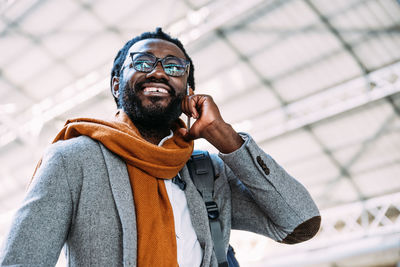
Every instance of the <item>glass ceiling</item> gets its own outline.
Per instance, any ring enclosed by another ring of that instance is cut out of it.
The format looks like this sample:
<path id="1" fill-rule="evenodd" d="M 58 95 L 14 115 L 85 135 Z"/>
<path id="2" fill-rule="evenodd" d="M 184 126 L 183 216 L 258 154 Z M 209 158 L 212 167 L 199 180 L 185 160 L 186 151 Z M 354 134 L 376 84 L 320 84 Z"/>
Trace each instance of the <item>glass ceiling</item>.
<path id="1" fill-rule="evenodd" d="M 127 40 L 144 31 L 154 30 L 158 26 L 183 40 L 194 62 L 197 93 L 212 94 L 225 118 L 239 131 L 249 132 L 266 152 L 270 154 L 308 188 L 320 208 L 324 210 L 390 195 L 400 191 L 400 4 L 394 0 L 265 0 L 233 1 L 183 0 L 132 1 L 80 0 L 69 1 L 31 0 L 4 0 L 0 5 L 0 238 L 13 211 L 21 201 L 37 161 L 66 119 L 79 116 L 111 117 L 116 109 L 109 90 L 109 74 L 114 56 Z M 196 143 L 198 149 L 214 149 L 201 140 Z"/>

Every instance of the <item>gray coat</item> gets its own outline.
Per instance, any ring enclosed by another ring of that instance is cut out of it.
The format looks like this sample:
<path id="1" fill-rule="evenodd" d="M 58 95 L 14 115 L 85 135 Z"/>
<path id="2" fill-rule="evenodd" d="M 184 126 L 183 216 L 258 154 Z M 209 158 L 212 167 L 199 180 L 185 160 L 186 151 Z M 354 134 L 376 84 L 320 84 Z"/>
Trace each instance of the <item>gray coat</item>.
<path id="1" fill-rule="evenodd" d="M 125 162 L 101 144 L 85 136 L 64 141 L 60 141 L 50 147 L 44 156 L 41 166 L 38 170 L 21 207 L 14 217 L 11 229 L 5 240 L 0 256 L 0 266 L 54 266 L 64 244 L 69 266 L 136 266 L 137 246 L 135 210 L 131 188 Z M 260 149 L 250 137 L 245 135 L 246 142 L 241 148 L 230 154 L 211 155 L 218 178 L 215 182 L 215 200 L 219 207 L 225 247 L 227 248 L 231 229 L 247 230 L 267 236 L 279 242 L 294 243 L 309 239 L 318 231 L 320 220 L 318 209 L 304 187 L 294 179 L 267 154 Z M 193 184 L 185 166 L 180 172 L 182 178 L 187 184 L 185 191 L 193 225 L 204 254 L 202 266 L 217 266 L 204 202 Z"/>

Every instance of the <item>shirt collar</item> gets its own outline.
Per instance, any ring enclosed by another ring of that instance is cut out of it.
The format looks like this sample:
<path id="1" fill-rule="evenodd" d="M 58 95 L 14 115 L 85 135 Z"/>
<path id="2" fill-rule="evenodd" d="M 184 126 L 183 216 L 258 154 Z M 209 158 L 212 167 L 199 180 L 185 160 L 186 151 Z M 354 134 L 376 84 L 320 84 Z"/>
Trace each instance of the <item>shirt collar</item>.
<path id="1" fill-rule="evenodd" d="M 170 128 L 170 134 L 162 139 L 159 143 L 159 144 L 157 145 L 161 147 L 164 143 L 165 142 L 169 139 L 171 139 L 173 136 L 173 132 Z"/>

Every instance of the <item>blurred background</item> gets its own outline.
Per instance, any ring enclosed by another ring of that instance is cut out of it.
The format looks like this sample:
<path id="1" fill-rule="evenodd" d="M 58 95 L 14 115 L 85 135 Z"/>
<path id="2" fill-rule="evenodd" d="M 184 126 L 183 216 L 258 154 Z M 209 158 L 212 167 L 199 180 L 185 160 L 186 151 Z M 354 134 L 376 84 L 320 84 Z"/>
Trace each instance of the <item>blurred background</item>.
<path id="1" fill-rule="evenodd" d="M 307 187 L 321 210 L 323 220 L 320 232 L 313 240 L 297 245 L 282 245 L 258 235 L 234 230 L 231 241 L 242 266 L 385 267 L 400 267 L 400 32 L 400 2 L 393 0 L 217 0 L 161 0 L 155 1 L 107 0 L 0 0 L 0 242 L 4 237 L 14 213 L 21 202 L 36 164 L 44 151 L 69 117 L 111 117 L 116 110 L 109 88 L 109 74 L 115 54 L 133 36 L 161 25 L 166 32 L 181 38 L 194 61 L 197 93 L 211 94 L 219 106 L 224 118 L 238 130 L 250 133 L 264 150 L 270 154 L 294 176 Z M 195 142 L 198 149 L 214 149 L 202 140 Z M 58 266 L 66 266 L 61 258 Z"/>

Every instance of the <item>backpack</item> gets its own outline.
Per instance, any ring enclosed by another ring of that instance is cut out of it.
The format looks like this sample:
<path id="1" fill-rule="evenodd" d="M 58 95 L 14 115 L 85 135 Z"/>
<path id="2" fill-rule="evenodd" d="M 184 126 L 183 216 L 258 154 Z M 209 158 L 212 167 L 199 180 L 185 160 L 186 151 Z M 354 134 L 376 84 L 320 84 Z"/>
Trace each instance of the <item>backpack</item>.
<path id="1" fill-rule="evenodd" d="M 194 151 L 191 157 L 187 163 L 187 165 L 189 172 L 194 184 L 204 200 L 208 215 L 210 228 L 214 246 L 214 251 L 216 255 L 219 267 L 239 267 L 239 264 L 235 257 L 235 253 L 232 247 L 229 245 L 227 254 L 225 254 L 223 244 L 221 226 L 219 219 L 219 212 L 218 207 L 213 198 L 214 184 L 215 174 L 213 165 L 209 153 L 206 151 Z"/>

